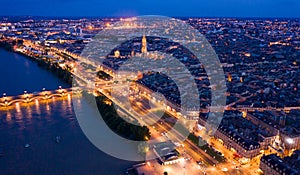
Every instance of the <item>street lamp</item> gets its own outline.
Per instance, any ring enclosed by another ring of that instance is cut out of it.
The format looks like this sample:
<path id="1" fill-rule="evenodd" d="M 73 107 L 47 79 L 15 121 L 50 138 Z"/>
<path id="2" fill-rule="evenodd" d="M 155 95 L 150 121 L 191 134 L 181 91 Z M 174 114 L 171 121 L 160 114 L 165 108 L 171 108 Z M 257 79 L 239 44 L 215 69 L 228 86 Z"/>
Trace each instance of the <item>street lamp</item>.
<path id="1" fill-rule="evenodd" d="M 60 85 L 59 88 L 58 92 L 63 96 L 64 96 L 64 91 Z"/>
<path id="2" fill-rule="evenodd" d="M 42 89 L 43 93 L 43 94 L 46 100 L 48 97 L 48 95 L 45 88 Z"/>
<path id="3" fill-rule="evenodd" d="M 26 90 L 24 92 L 25 97 L 25 101 L 26 103 L 29 102 L 28 94 Z"/>
<path id="4" fill-rule="evenodd" d="M 3 96 L 5 105 L 6 107 L 8 103 L 7 100 L 6 93 L 3 93 Z"/>
<path id="5" fill-rule="evenodd" d="M 7 100 L 6 93 L 3 93 L 4 102 L 5 101 Z"/>

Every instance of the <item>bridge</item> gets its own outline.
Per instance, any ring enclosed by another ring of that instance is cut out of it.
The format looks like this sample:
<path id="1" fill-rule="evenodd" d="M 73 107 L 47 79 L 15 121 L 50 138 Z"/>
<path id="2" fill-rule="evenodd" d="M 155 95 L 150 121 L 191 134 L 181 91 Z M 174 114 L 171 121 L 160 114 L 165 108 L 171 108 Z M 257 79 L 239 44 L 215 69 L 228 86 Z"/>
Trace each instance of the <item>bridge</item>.
<path id="1" fill-rule="evenodd" d="M 14 104 L 23 103 L 23 104 L 30 103 L 35 101 L 51 99 L 51 98 L 69 96 L 75 92 L 82 92 L 81 88 L 91 91 L 94 91 L 94 93 L 100 92 L 112 101 L 127 115 L 131 116 L 139 121 L 141 124 L 146 123 L 145 118 L 140 118 L 136 116 L 141 116 L 135 111 L 130 109 L 130 104 L 120 101 L 120 98 L 117 99 L 111 96 L 112 95 L 104 91 L 109 90 L 113 87 L 116 88 L 123 85 L 115 83 L 104 81 L 95 81 L 95 71 L 92 76 L 90 71 L 83 75 L 75 70 L 71 72 L 74 78 L 77 78 L 78 88 L 74 88 L 64 89 L 60 88 L 56 90 L 52 91 L 48 91 L 44 90 L 40 92 L 32 93 L 28 93 L 24 90 L 24 94 L 18 96 L 12 97 L 8 97 L 5 93 L 1 99 L 0 97 L 0 107 L 6 107 L 10 106 Z M 246 111 L 256 110 L 260 111 L 265 110 L 281 110 L 283 109 L 271 108 L 260 108 L 242 107 L 232 108 L 238 102 L 245 101 L 252 96 L 240 98 L 240 100 L 229 105 L 224 107 L 214 106 L 204 110 L 211 111 L 220 111 L 224 112 L 224 110 L 238 110 L 243 112 Z M 204 153 L 201 156 L 197 153 L 202 151 L 192 143 L 188 140 L 185 142 L 187 146 L 186 150 L 197 159 L 201 159 L 210 164 L 215 164 L 215 160 L 209 156 Z M 71 54 L 63 50 L 58 49 L 55 51 L 65 53 L 77 58 L 79 62 L 83 62 L 91 65 L 96 68 L 96 72 L 97 71 L 101 70 L 114 77 L 115 75 L 114 71 L 110 68 L 104 65 L 99 66 L 85 58 Z M 166 111 L 172 116 L 178 118 L 177 109 L 176 104 L 168 103 L 170 107 Z M 149 98 L 154 98 L 151 96 L 154 92 L 146 87 L 138 86 L 143 91 L 143 95 Z M 174 141 L 181 137 L 181 133 L 175 132 L 170 134 Z M 300 107 L 290 107 L 288 108 L 284 108 L 283 110 L 299 109 Z M 168 131 L 166 126 L 161 126 L 163 130 Z M 155 100 L 156 106 L 162 105 Z M 152 119 L 152 115 L 148 118 Z M 122 94 L 116 94 L 119 95 L 122 97 Z M 154 129 L 151 126 L 150 129 Z"/>
<path id="2" fill-rule="evenodd" d="M 45 88 L 40 92 L 28 93 L 30 92 L 24 91 L 24 94 L 16 96 L 6 96 L 6 93 L 4 93 L 2 97 L 0 99 L 0 108 L 3 107 L 5 108 L 11 106 L 15 104 L 25 104 L 33 102 L 41 101 L 51 99 L 58 97 L 63 97 L 68 96 L 66 97 L 71 97 L 71 95 L 80 93 L 82 91 L 78 88 L 67 88 L 63 89 L 60 85 L 59 89 L 53 90 L 45 90 Z"/>

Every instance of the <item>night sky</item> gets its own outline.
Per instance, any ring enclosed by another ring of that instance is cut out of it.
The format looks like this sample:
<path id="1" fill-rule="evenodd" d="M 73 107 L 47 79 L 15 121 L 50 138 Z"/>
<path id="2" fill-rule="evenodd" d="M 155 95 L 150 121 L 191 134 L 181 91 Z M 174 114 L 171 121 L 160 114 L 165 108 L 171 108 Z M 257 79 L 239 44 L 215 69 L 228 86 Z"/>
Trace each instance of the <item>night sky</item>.
<path id="1" fill-rule="evenodd" d="M 0 16 L 18 16 L 22 15 L 43 16 L 125 16 L 148 15 L 161 15 L 177 17 L 184 16 L 207 17 L 296 17 L 300 17 L 300 0 L 1 0 L 0 4 Z"/>

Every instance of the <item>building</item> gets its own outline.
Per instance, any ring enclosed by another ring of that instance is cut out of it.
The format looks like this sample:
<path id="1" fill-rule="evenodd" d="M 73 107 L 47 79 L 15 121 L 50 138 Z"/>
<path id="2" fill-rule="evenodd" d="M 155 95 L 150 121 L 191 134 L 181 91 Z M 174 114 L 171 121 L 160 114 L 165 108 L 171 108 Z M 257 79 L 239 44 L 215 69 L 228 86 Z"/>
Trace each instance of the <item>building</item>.
<path id="1" fill-rule="evenodd" d="M 257 112 L 248 113 L 246 118 L 248 119 L 256 125 L 259 125 L 266 129 L 270 134 L 279 136 L 280 144 L 282 145 L 286 152 L 290 152 L 291 150 L 300 149 L 300 139 L 299 120 L 298 115 L 299 117 L 299 111 L 293 110 L 288 113 L 269 111 L 261 112 L 255 111 Z"/>
<path id="2" fill-rule="evenodd" d="M 143 35 L 142 40 L 142 44 L 141 53 L 145 53 L 143 54 L 147 53 L 147 40 L 145 35 Z"/>
<path id="3" fill-rule="evenodd" d="M 247 140 L 234 133 L 234 132 L 222 127 L 220 127 L 216 132 L 214 136 L 215 136 L 215 138 L 222 140 L 223 144 L 229 149 L 233 149 L 235 152 L 235 154 L 239 156 L 247 159 L 251 159 L 257 156 L 260 152 L 262 150 L 260 145 L 258 142 L 250 140 Z"/>
<path id="4" fill-rule="evenodd" d="M 117 49 L 114 53 L 114 57 L 117 58 L 121 57 L 120 56 L 120 51 L 118 50 Z"/>
<path id="5" fill-rule="evenodd" d="M 228 149 L 234 151 L 234 155 L 247 161 L 255 157 L 260 154 L 263 150 L 267 150 L 269 144 L 275 140 L 275 136 L 269 133 L 264 129 L 259 126 L 254 124 L 250 121 L 244 118 L 242 113 L 237 111 L 225 111 L 222 121 L 218 128 L 214 134 L 215 138 L 222 142 L 223 145 Z M 208 118 L 207 114 L 202 113 L 200 116 L 199 125 L 205 126 Z"/>
<path id="6" fill-rule="evenodd" d="M 154 146 L 153 151 L 154 149 L 154 152 L 158 158 L 160 163 L 163 165 L 168 165 L 177 163 L 181 160 L 179 152 L 175 149 L 176 146 L 170 141 L 166 141 L 168 142 L 162 142 L 155 145 Z"/>
<path id="7" fill-rule="evenodd" d="M 263 173 L 267 175 L 299 175 L 300 173 L 300 150 L 296 151 L 295 151 L 293 155 L 289 157 L 282 159 L 278 156 L 274 154 L 269 155 L 267 156 L 263 156 L 261 159 L 260 164 L 260 168 Z"/>

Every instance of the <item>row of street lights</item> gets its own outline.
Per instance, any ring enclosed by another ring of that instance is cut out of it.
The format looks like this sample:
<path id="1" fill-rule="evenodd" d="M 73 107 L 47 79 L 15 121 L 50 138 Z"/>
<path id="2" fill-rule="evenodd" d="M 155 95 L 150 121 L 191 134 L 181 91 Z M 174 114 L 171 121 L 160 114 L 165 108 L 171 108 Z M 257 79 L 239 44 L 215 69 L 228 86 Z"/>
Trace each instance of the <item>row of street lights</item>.
<path id="1" fill-rule="evenodd" d="M 30 94 L 26 91 L 28 90 L 25 90 L 23 95 L 21 96 L 24 98 L 24 102 L 27 103 L 31 102 L 32 100 L 30 98 Z M 4 105 L 6 108 L 9 104 L 9 98 L 8 98 L 6 93 L 3 93 L 2 99 L 3 99 Z M 57 91 L 61 96 L 65 96 L 66 95 L 66 91 L 63 89 L 62 88 L 60 85 L 59 88 Z M 44 98 L 44 99 L 48 99 L 50 98 L 48 93 L 45 88 L 42 89 L 43 93 L 42 91 Z"/>

